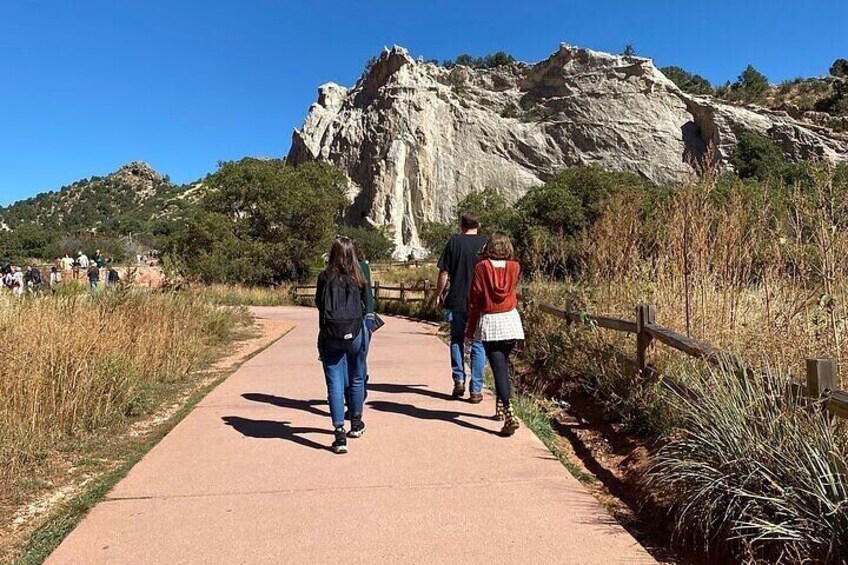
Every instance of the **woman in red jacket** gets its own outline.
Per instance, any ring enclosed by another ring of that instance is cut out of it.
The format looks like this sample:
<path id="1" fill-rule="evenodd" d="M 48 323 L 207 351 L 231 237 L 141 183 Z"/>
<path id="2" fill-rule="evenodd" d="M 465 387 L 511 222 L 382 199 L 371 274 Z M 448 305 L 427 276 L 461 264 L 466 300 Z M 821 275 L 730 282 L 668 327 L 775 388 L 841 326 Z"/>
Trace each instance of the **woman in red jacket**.
<path id="1" fill-rule="evenodd" d="M 494 375 L 497 399 L 503 408 L 505 421 L 500 435 L 512 436 L 519 426 L 510 403 L 509 357 L 517 341 L 525 338 L 520 316 L 516 308 L 520 269 L 519 264 L 513 260 L 514 250 L 508 235 L 499 232 L 492 235 L 482 252 L 483 258 L 475 267 L 468 308 L 468 320 L 466 328 L 466 338 L 482 341 L 486 354 Z"/>

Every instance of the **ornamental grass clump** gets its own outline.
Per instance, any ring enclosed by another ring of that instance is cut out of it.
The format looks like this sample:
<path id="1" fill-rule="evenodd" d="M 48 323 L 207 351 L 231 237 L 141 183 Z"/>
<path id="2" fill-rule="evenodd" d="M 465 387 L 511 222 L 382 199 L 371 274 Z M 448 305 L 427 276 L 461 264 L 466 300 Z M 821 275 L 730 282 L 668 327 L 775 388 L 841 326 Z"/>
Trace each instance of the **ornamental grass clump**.
<path id="1" fill-rule="evenodd" d="M 667 393 L 679 431 L 654 455 L 646 479 L 649 488 L 670 506 L 674 519 L 676 540 L 688 546 L 695 545 L 748 562 L 793 563 L 809 562 L 842 563 L 848 556 L 848 422 L 824 415 L 821 405 L 790 394 L 787 379 L 772 372 L 741 378 L 725 371 L 691 372 L 685 381 L 692 394 Z"/>

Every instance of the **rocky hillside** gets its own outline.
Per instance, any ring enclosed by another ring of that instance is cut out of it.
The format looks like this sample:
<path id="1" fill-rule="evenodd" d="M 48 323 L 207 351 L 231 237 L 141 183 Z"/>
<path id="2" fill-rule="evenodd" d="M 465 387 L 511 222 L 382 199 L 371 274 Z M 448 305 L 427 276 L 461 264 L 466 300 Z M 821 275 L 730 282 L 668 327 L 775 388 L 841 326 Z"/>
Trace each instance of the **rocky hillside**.
<path id="1" fill-rule="evenodd" d="M 512 201 L 566 166 L 597 164 L 607 169 L 634 172 L 656 183 L 677 183 L 693 171 L 691 164 L 711 160 L 717 166 L 726 167 L 739 134 L 751 130 L 769 136 L 792 158 L 824 157 L 835 160 L 848 160 L 848 137 L 795 119 L 785 112 L 728 105 L 710 97 L 685 94 L 646 58 L 619 56 L 563 45 L 547 59 L 535 64 L 516 63 L 483 70 L 460 65 L 449 68 L 411 58 L 405 48 L 386 49 L 351 89 L 331 83 L 322 86 L 301 130 L 295 130 L 289 157 L 295 163 L 322 158 L 339 166 L 350 178 L 350 221 L 392 226 L 400 255 L 420 251 L 419 228 L 424 221 L 451 221 L 458 202 L 468 194 L 492 186 Z"/>
<path id="2" fill-rule="evenodd" d="M 56 191 L 44 193 L 0 209 L 0 225 L 6 230 L 14 230 L 23 224 L 34 224 L 48 231 L 65 234 L 72 234 L 80 232 L 94 232 L 123 235 L 135 232 L 151 232 L 158 220 L 166 220 L 185 207 L 184 190 L 172 184 L 167 177 L 162 176 L 143 162 L 132 162 L 105 177 L 93 177 L 75 182 Z"/>

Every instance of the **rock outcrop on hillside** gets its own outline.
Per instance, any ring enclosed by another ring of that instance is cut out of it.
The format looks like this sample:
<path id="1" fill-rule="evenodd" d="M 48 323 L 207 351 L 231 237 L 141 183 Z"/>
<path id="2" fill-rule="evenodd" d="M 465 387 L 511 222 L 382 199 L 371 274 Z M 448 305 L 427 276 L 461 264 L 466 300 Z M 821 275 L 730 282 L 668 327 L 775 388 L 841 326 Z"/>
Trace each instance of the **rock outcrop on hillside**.
<path id="1" fill-rule="evenodd" d="M 693 172 L 691 164 L 703 163 L 708 157 L 724 167 L 740 134 L 749 130 L 769 135 L 793 158 L 823 157 L 835 160 L 848 159 L 848 138 L 841 138 L 824 129 L 806 125 L 784 114 L 737 107 L 682 92 L 647 59 L 612 55 L 564 45 L 546 60 L 533 65 L 519 63 L 481 71 L 458 65 L 451 69 L 412 59 L 403 47 L 387 48 L 351 90 L 332 83 L 321 86 L 302 129 L 294 132 L 289 159 L 296 163 L 321 158 L 338 165 L 350 178 L 350 221 L 392 226 L 399 255 L 421 252 L 418 229 L 424 221 L 452 221 L 457 203 L 469 193 L 493 186 L 511 201 L 565 167 L 594 164 L 613 170 L 634 172 L 656 183 L 677 183 Z"/>
<path id="2" fill-rule="evenodd" d="M 81 232 L 142 232 L 152 228 L 151 224 L 160 218 L 168 218 L 189 205 L 181 202 L 182 190 L 172 184 L 168 178 L 160 174 L 143 161 L 133 161 L 104 177 L 96 176 L 78 181 L 54 191 L 46 192 L 0 209 L 0 225 L 12 230 L 23 224 L 35 224 L 49 231 L 71 235 Z"/>

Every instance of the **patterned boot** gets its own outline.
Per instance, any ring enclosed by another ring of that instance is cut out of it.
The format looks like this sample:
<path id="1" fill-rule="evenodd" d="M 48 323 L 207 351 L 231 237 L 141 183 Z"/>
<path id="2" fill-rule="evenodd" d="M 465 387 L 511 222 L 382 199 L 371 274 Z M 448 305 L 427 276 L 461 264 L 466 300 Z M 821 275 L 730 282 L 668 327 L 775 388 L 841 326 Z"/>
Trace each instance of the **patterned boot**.
<path id="1" fill-rule="evenodd" d="M 495 421 L 503 421 L 505 416 L 505 412 L 502 404 L 499 398 L 496 402 L 496 411 L 494 417 Z"/>
<path id="2" fill-rule="evenodd" d="M 504 424 L 500 432 L 500 435 L 505 436 L 512 436 L 519 427 L 519 420 L 515 415 L 511 405 L 508 404 L 504 412 L 505 416 Z"/>

